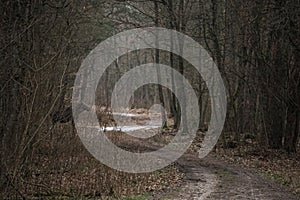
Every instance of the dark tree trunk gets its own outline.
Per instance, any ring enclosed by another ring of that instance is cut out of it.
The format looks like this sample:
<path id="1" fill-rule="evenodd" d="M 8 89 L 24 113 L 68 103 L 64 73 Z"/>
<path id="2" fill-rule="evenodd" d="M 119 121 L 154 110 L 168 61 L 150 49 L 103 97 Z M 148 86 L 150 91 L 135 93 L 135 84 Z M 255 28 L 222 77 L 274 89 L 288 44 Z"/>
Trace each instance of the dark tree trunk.
<path id="1" fill-rule="evenodd" d="M 167 124 L 165 109 L 164 97 L 163 94 L 162 85 L 158 84 L 158 86 L 159 100 L 162 107 L 161 111 L 162 123 L 162 128 L 164 128 L 168 125 Z M 155 6 L 155 24 L 157 28 L 159 24 L 159 18 L 158 14 L 159 14 L 158 6 L 158 2 L 156 1 L 154 2 Z M 159 54 L 158 43 L 158 39 L 156 39 L 155 59 L 155 63 L 159 63 L 160 56 Z M 157 78 L 159 83 L 161 82 L 160 69 L 161 68 L 157 67 Z"/>

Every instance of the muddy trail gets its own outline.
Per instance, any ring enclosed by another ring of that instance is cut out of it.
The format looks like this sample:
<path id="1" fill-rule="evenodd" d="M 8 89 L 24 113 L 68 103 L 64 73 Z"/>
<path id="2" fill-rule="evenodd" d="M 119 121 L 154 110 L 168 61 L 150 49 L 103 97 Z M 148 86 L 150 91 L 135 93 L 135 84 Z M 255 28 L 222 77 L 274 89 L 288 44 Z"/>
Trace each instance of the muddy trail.
<path id="1" fill-rule="evenodd" d="M 197 199 L 201 200 L 208 199 L 217 200 L 222 199 L 239 200 L 243 199 L 250 200 L 286 200 L 284 199 L 295 200 L 300 199 L 300 197 L 293 194 L 286 189 L 270 180 L 267 179 L 259 175 L 255 172 L 251 170 L 233 166 L 222 161 L 218 160 L 216 156 L 212 154 L 205 158 L 200 160 L 194 155 L 186 154 L 176 161 L 181 170 L 185 175 L 183 183 L 177 190 L 168 191 L 152 196 L 151 199 L 167 199 L 182 200 Z"/>
<path id="2" fill-rule="evenodd" d="M 193 199 L 200 200 L 208 199 L 215 200 L 223 199 L 234 200 L 257 200 L 298 200 L 300 197 L 295 195 L 286 188 L 260 175 L 252 169 L 246 169 L 240 166 L 235 166 L 219 159 L 216 154 L 212 153 L 203 159 L 199 159 L 196 154 L 186 153 L 179 159 L 175 163 L 184 174 L 184 179 L 182 184 L 177 189 L 167 189 L 153 195 L 148 199 L 153 200 L 159 200 L 163 199 L 176 200 L 189 200 Z M 115 141 L 117 146 L 132 152 L 141 152 L 154 151 L 165 145 L 160 142 L 162 141 L 141 140 L 142 137 L 133 139 L 133 136 L 129 139 L 123 138 L 124 139 Z M 156 129 L 145 129 L 140 125 L 134 125 L 133 130 L 136 130 L 141 135 L 155 135 L 158 130 Z M 159 126 L 159 120 L 155 118 L 155 126 Z M 168 153 L 160 158 L 164 159 L 168 159 Z M 169 152 L 169 156 L 173 153 Z M 159 138 L 163 140 L 166 138 Z"/>
<path id="3" fill-rule="evenodd" d="M 180 159 L 178 159 L 175 163 L 184 174 L 184 179 L 182 184 L 176 189 L 167 189 L 151 196 L 148 200 L 189 200 L 193 199 L 198 200 L 204 200 L 206 199 L 217 200 L 221 199 L 236 200 L 298 200 L 300 197 L 295 195 L 286 188 L 260 175 L 252 169 L 247 169 L 227 163 L 221 160 L 213 153 L 203 159 L 199 159 L 196 154 L 185 153 Z M 160 145 L 151 143 L 141 143 L 137 141 L 129 142 L 122 142 L 119 146 L 131 151 L 134 151 L 138 147 L 139 150 L 148 151 L 153 151 L 161 147 Z M 164 159 L 169 159 L 166 157 L 161 157 Z"/>

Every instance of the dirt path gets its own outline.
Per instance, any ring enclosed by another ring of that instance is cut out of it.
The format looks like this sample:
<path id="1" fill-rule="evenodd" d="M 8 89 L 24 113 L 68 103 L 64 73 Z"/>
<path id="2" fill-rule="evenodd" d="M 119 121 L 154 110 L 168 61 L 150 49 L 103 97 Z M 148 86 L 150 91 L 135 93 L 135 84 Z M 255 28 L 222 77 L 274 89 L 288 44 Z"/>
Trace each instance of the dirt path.
<path id="1" fill-rule="evenodd" d="M 217 200 L 221 199 L 228 200 L 299 200 L 300 197 L 294 195 L 285 188 L 284 188 L 270 180 L 262 177 L 252 170 L 246 169 L 229 164 L 219 160 L 216 156 L 212 154 L 201 160 L 195 155 L 185 154 L 178 160 L 176 162 L 181 170 L 185 175 L 183 183 L 180 187 L 175 190 L 162 192 L 154 195 L 149 199 L 154 200 L 193 200 L 191 199 L 200 200 Z M 163 146 L 157 142 L 151 142 L 149 143 L 138 139 L 136 140 L 130 140 L 129 144 L 124 140 L 118 145 L 123 148 L 134 151 L 138 149 L 145 151 L 153 151 Z M 146 132 L 152 130 L 144 130 L 143 134 Z M 164 159 L 168 159 L 167 156 L 161 158 Z"/>
<path id="2" fill-rule="evenodd" d="M 160 196 L 159 198 L 155 197 L 152 199 L 172 199 L 176 200 L 189 199 L 196 199 L 203 200 L 210 196 L 216 189 L 216 187 L 219 182 L 219 180 L 215 173 L 211 172 L 208 168 L 200 166 L 198 162 L 193 157 L 185 156 L 180 159 L 177 162 L 181 170 L 185 175 L 184 181 L 182 185 L 178 190 L 169 192 Z"/>
<path id="3" fill-rule="evenodd" d="M 189 155 L 185 155 L 176 161 L 185 175 L 184 181 L 180 188 L 175 191 L 168 191 L 162 194 L 157 194 L 150 199 L 191 200 L 191 199 L 202 200 L 207 199 L 216 200 L 222 199 L 237 200 L 257 200 L 296 200 L 300 198 L 290 193 L 284 188 L 275 183 L 260 176 L 253 171 L 232 166 L 226 163 L 219 161 L 215 156 L 211 155 L 201 161 L 195 156 Z"/>

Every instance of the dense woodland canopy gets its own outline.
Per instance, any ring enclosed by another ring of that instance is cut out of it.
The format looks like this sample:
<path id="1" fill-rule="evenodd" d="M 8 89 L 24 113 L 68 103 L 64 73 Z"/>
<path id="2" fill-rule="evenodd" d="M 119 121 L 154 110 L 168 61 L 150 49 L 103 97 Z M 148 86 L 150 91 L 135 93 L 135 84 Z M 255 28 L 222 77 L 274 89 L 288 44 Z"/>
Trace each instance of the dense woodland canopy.
<path id="1" fill-rule="evenodd" d="M 222 134 L 220 140 L 225 148 L 232 146 L 238 146 L 246 135 L 253 137 L 260 148 L 282 149 L 291 154 L 296 152 L 299 141 L 300 117 L 300 0 L 255 0 L 132 0 L 125 1 L 109 0 L 60 1 L 52 0 L 47 1 L 37 0 L 1 0 L 0 5 L 0 94 L 0 142 L 0 175 L 0 187 L 5 188 L 11 182 L 18 181 L 17 177 L 26 171 L 35 158 L 40 145 L 51 141 L 49 130 L 52 125 L 51 118 L 55 111 L 62 110 L 71 105 L 72 88 L 78 68 L 85 57 L 96 45 L 108 37 L 125 30 L 136 28 L 154 26 L 177 30 L 191 37 L 205 47 L 213 58 L 219 69 L 227 89 L 228 108 L 226 121 L 223 133 L 229 133 L 230 141 Z M 136 66 L 154 61 L 166 64 L 177 70 L 189 80 L 199 99 L 201 119 L 199 129 L 205 130 L 210 118 L 210 102 L 207 89 L 200 75 L 182 58 L 169 52 L 151 49 L 132 52 L 119 58 L 107 70 L 98 87 L 97 99 L 98 105 L 109 107 L 111 93 L 116 82 L 125 72 Z M 132 100 L 132 108 L 150 107 L 153 103 L 158 102 L 167 107 L 163 117 L 174 117 L 174 129 L 179 125 L 180 117 L 179 107 L 175 96 L 168 89 L 155 85 L 146 85 L 136 91 Z"/>

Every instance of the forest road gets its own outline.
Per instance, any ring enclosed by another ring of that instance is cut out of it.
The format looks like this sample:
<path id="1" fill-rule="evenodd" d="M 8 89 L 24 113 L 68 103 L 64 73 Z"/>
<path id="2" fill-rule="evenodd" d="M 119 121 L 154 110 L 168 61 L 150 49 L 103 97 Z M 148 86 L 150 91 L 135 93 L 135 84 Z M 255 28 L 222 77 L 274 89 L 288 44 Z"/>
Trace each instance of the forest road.
<path id="1" fill-rule="evenodd" d="M 227 163 L 217 158 L 217 157 L 213 152 L 203 159 L 199 159 L 196 154 L 190 154 L 186 153 L 181 157 L 175 163 L 184 174 L 183 182 L 178 188 L 172 189 L 167 189 L 151 196 L 148 200 L 230 200 L 299 200 L 300 197 L 293 194 L 288 189 L 261 175 L 251 169 L 247 169 Z M 137 146 L 145 151 L 154 151 L 161 147 L 154 144 L 150 144 L 134 142 L 130 144 L 126 143 L 119 145 L 124 147 L 128 150 L 136 149 Z M 168 159 L 166 156 L 164 159 Z"/>
<path id="2" fill-rule="evenodd" d="M 180 169 L 185 175 L 183 182 L 180 187 L 175 190 L 166 191 L 166 192 L 154 195 L 149 199 L 156 200 L 206 200 L 204 199 L 213 200 L 288 200 L 299 200 L 300 197 L 293 194 L 285 188 L 270 180 L 261 176 L 252 170 L 234 166 L 219 160 L 216 156 L 212 154 L 201 160 L 195 155 L 186 154 L 176 161 Z"/>
<path id="3" fill-rule="evenodd" d="M 199 159 L 197 154 L 186 153 L 174 162 L 184 174 L 183 182 L 177 189 L 168 189 L 153 195 L 148 200 L 231 200 L 300 200 L 300 196 L 296 196 L 286 188 L 263 176 L 251 169 L 246 169 L 242 167 L 227 163 L 218 158 L 215 153 L 211 153 L 203 159 Z M 118 143 L 119 147 L 132 151 L 154 151 L 164 146 L 157 141 L 148 142 L 144 140 L 136 139 L 132 139 L 129 141 L 125 141 Z M 172 157 L 172 152 L 167 152 L 163 155 L 161 155 L 161 159 L 171 160 L 167 157 Z M 151 130 L 143 130 L 142 132 L 156 131 L 156 129 Z"/>

